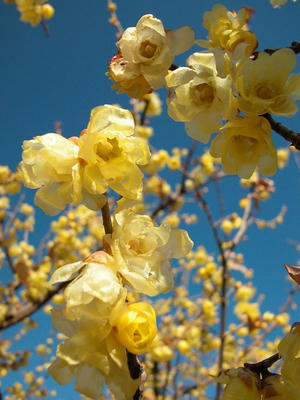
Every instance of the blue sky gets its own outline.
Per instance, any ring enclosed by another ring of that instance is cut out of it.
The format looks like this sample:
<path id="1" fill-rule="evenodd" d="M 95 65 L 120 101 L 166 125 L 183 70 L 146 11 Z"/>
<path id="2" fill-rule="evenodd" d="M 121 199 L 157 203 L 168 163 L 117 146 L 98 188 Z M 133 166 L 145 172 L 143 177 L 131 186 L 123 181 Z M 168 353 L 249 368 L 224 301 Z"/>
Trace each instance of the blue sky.
<path id="1" fill-rule="evenodd" d="M 115 28 L 108 23 L 108 14 L 105 1 L 93 0 L 58 0 L 52 2 L 56 11 L 55 17 L 48 24 L 51 36 L 47 38 L 40 27 L 34 28 L 19 21 L 19 16 L 14 6 L 0 2 L 0 46 L 2 53 L 0 68 L 1 89 L 0 94 L 1 103 L 0 118 L 2 131 L 1 136 L 0 161 L 14 169 L 20 160 L 22 141 L 54 130 L 54 121 L 61 121 L 64 135 L 68 137 L 79 134 L 86 126 L 91 109 L 97 105 L 118 103 L 125 107 L 129 106 L 127 95 L 117 95 L 111 89 L 111 83 L 105 75 L 108 64 L 115 52 Z M 285 273 L 282 266 L 283 262 L 296 263 L 297 251 L 286 239 L 299 240 L 299 185 L 300 173 L 292 159 L 288 168 L 274 176 L 277 189 L 271 201 L 261 206 L 265 218 L 271 218 L 278 213 L 283 202 L 289 207 L 284 224 L 274 231 L 250 229 L 250 240 L 240 248 L 245 252 L 247 265 L 255 270 L 255 282 L 259 292 L 266 293 L 265 307 L 270 309 L 281 304 L 289 287 L 285 282 Z M 197 38 L 204 39 L 207 33 L 202 26 L 202 14 L 213 7 L 214 1 L 144 0 L 118 0 L 118 15 L 123 27 L 134 26 L 142 15 L 151 13 L 162 20 L 166 28 L 174 29 L 182 25 L 189 25 L 195 30 Z M 280 10 L 272 8 L 268 0 L 234 0 L 222 2 L 229 8 L 237 10 L 246 5 L 257 9 L 250 26 L 259 39 L 259 50 L 288 46 L 294 40 L 299 40 L 300 1 L 294 3 L 290 1 Z M 157 148 L 188 147 L 191 141 L 185 133 L 182 123 L 174 123 L 165 112 L 162 116 L 152 120 L 155 132 L 152 143 Z M 237 210 L 239 188 L 238 178 L 230 178 L 226 183 L 224 195 L 227 212 Z M 204 222 L 192 228 L 191 235 L 197 245 L 208 242 L 211 246 L 211 252 L 215 251 L 211 242 L 209 228 Z M 298 114 L 294 117 L 280 119 L 287 126 L 299 132 L 300 118 Z M 46 231 L 51 219 L 38 212 L 41 232 Z M 286 146 L 284 140 L 272 133 L 276 146 Z M 60 392 L 68 394 L 68 399 L 80 398 L 68 392 Z M 184 63 L 185 56 L 180 56 L 178 63 Z M 165 99 L 166 91 L 161 91 L 161 98 Z M 299 64 L 294 72 L 300 72 Z M 32 193 L 27 193 L 28 198 L 32 198 Z"/>

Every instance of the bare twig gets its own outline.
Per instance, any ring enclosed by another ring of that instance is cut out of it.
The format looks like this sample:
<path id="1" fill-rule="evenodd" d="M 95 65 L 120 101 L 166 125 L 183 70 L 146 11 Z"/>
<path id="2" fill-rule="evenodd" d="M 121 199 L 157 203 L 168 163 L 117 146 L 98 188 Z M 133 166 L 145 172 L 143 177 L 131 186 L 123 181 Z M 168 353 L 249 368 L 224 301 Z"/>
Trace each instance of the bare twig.
<path id="1" fill-rule="evenodd" d="M 117 31 L 117 32 L 116 36 L 119 40 L 122 35 L 124 30 L 123 29 L 116 13 L 117 7 L 116 3 L 111 0 L 107 0 L 107 5 L 110 16 L 109 23 L 110 23 L 116 27 Z"/>
<path id="2" fill-rule="evenodd" d="M 269 113 L 268 113 L 261 115 L 268 120 L 273 130 L 281 136 L 287 141 L 291 143 L 296 149 L 300 151 L 300 134 L 295 133 L 294 131 L 287 128 L 280 123 L 275 121 Z"/>

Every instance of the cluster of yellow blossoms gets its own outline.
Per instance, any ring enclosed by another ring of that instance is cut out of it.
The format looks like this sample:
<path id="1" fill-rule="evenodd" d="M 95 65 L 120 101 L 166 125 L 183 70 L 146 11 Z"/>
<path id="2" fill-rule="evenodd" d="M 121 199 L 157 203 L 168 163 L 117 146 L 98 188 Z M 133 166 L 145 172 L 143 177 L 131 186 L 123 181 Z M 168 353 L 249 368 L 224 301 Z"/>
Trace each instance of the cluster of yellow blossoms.
<path id="1" fill-rule="evenodd" d="M 164 224 L 157 228 L 149 216 L 132 212 L 132 206 L 141 199 L 143 174 L 136 164 L 147 164 L 150 154 L 146 140 L 136 135 L 132 113 L 117 107 L 106 105 L 93 109 L 88 127 L 79 137 L 67 139 L 60 135 L 51 133 L 23 142 L 23 160 L 18 168 L 25 186 L 38 189 L 34 202 L 50 215 L 54 215 L 63 210 L 67 203 L 82 204 L 95 211 L 103 207 L 107 201 L 105 194 L 109 186 L 123 196 L 115 211 L 112 226 L 112 233 L 107 233 L 103 238 L 104 247 L 108 252 L 98 251 L 82 261 L 57 267 L 52 277 L 51 284 L 59 283 L 67 285 L 64 294 L 64 308 L 52 310 L 53 325 L 68 337 L 57 349 L 57 358 L 49 367 L 50 373 L 59 384 L 67 384 L 75 377 L 75 390 L 91 398 L 98 399 L 105 382 L 117 399 L 131 399 L 138 388 L 140 381 L 132 377 L 128 367 L 127 352 L 138 354 L 147 351 L 156 335 L 156 313 L 148 303 L 132 303 L 128 301 L 128 290 L 152 296 L 169 291 L 173 286 L 173 276 L 169 259 L 184 257 L 191 249 L 193 244 L 186 232 Z"/>
<path id="2" fill-rule="evenodd" d="M 97 400 L 101 393 L 104 380 L 117 399 L 131 399 L 139 386 L 139 380 L 131 377 L 128 369 L 126 350 L 136 355 L 147 351 L 156 335 L 156 318 L 154 309 L 147 303 L 132 303 L 126 301 L 127 291 L 125 284 L 136 292 L 152 296 L 170 290 L 174 284 L 168 259 L 182 257 L 191 250 L 192 243 L 185 231 L 173 229 L 166 225 L 156 227 L 148 216 L 135 214 L 127 208 L 115 213 L 112 235 L 108 234 L 104 237 L 105 248 L 109 247 L 112 256 L 105 252 L 99 251 L 89 256 L 86 260 L 68 264 L 57 269 L 52 276 L 51 283 L 70 282 L 64 292 L 65 304 L 64 309 L 53 309 L 52 314 L 54 326 L 68 337 L 64 342 L 58 346 L 57 358 L 48 369 L 50 373 L 59 384 L 67 384 L 75 377 L 75 390 Z"/>
<path id="3" fill-rule="evenodd" d="M 277 154 L 271 138 L 271 125 L 262 115 L 268 113 L 277 115 L 292 116 L 297 112 L 296 100 L 300 98 L 300 74 L 289 75 L 296 65 L 296 56 L 291 49 L 285 48 L 269 53 L 255 53 L 258 44 L 255 34 L 248 30 L 249 11 L 243 8 L 237 13 L 228 11 L 225 6 L 218 4 L 204 14 L 204 27 L 208 29 L 208 40 L 196 40 L 197 45 L 209 49 L 191 55 L 187 61 L 187 67 L 179 67 L 172 65 L 174 56 L 190 48 L 193 43 L 193 32 L 191 28 L 183 27 L 173 32 L 163 28 L 161 21 L 150 15 L 143 16 L 135 28 L 127 28 L 117 44 L 119 51 L 110 63 L 108 74 L 115 82 L 113 87 L 117 88 L 133 97 L 140 98 L 146 93 L 164 86 L 170 91 L 167 101 L 169 114 L 172 119 L 185 122 L 185 128 L 190 137 L 208 144 L 212 134 L 221 131 L 212 142 L 210 151 L 213 157 L 221 158 L 224 173 L 237 174 L 242 178 L 249 178 L 257 166 L 264 175 L 273 175 L 277 168 Z"/>
<path id="4" fill-rule="evenodd" d="M 72 202 L 76 205 L 82 203 L 92 210 L 99 210 L 106 201 L 104 194 L 109 186 L 119 194 L 130 199 L 140 199 L 142 194 L 142 182 L 143 174 L 137 165 L 148 163 L 150 155 L 148 144 L 141 138 L 135 135 L 133 118 L 130 112 L 115 106 L 105 105 L 93 109 L 87 129 L 83 131 L 80 137 L 65 138 L 59 134 L 51 133 L 36 137 L 32 140 L 24 141 L 23 146 L 23 160 L 20 165 L 20 169 L 24 185 L 31 188 L 39 188 L 35 197 L 35 204 L 42 208 L 48 215 L 55 215 L 64 209 L 67 203 Z"/>
<path id="5" fill-rule="evenodd" d="M 224 372 L 217 379 L 220 383 L 225 383 L 226 386 L 221 400 L 227 400 L 240 398 L 241 394 L 245 399 L 252 400 L 298 400 L 300 396 L 299 370 L 300 366 L 300 323 L 295 323 L 292 327 L 290 332 L 282 339 L 278 346 L 278 352 L 283 361 L 281 368 L 281 374 L 276 374 L 270 373 L 267 369 L 260 365 L 256 364 L 254 368 L 250 365 L 245 368 L 232 369 Z M 265 375 L 260 378 L 260 374 Z"/>
<path id="6" fill-rule="evenodd" d="M 52 5 L 45 2 L 48 0 L 5 0 L 6 2 L 11 3 L 16 3 L 17 10 L 21 13 L 20 19 L 21 21 L 29 23 L 34 27 L 40 24 L 44 18 L 44 20 L 51 19 L 54 15 L 55 10 Z"/>

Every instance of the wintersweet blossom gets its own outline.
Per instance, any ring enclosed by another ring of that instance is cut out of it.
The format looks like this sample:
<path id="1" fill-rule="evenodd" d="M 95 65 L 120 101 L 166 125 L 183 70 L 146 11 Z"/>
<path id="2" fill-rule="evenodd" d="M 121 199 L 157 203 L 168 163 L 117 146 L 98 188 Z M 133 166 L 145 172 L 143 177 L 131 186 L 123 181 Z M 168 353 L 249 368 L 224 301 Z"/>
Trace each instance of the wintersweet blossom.
<path id="1" fill-rule="evenodd" d="M 110 329 L 105 330 L 105 334 L 100 330 L 90 321 L 85 328 L 79 329 L 76 321 L 71 321 L 66 317 L 65 312 L 59 309 L 55 309 L 52 313 L 53 325 L 64 334 L 67 338 L 64 342 L 59 345 L 57 349 L 57 358 L 48 366 L 48 371 L 55 380 L 61 385 L 65 385 L 71 382 L 75 378 L 75 384 L 74 389 L 78 392 L 92 399 L 98 399 L 102 392 L 104 381 L 118 400 L 131 400 L 140 383 L 139 379 L 132 379 L 128 369 L 127 362 L 126 349 L 117 339 L 111 325 L 109 325 Z M 101 318 L 101 310 L 98 317 Z"/>
<path id="2" fill-rule="evenodd" d="M 283 360 L 281 371 L 282 376 L 284 381 L 289 387 L 292 392 L 297 394 L 299 399 L 300 393 L 300 385 L 299 381 L 300 365 L 300 323 L 295 323 L 292 327 L 290 331 L 281 341 L 278 346 L 278 350 L 279 354 Z"/>
<path id="3" fill-rule="evenodd" d="M 237 368 L 228 370 L 222 373 L 220 377 L 216 378 L 218 382 L 226 384 L 221 400 L 228 400 L 237 399 L 242 397 L 248 400 L 261 400 L 260 388 L 260 384 L 258 375 L 246 368 Z"/>
<path id="4" fill-rule="evenodd" d="M 300 389 L 296 392 L 292 392 L 289 387 L 284 381 L 281 376 L 276 374 L 271 374 L 273 375 L 268 376 L 263 380 L 262 393 L 262 400 L 298 400 L 300 397 Z"/>
<path id="5" fill-rule="evenodd" d="M 286 4 L 287 2 L 287 0 L 270 0 L 271 5 L 275 8 L 279 8 Z M 295 2 L 298 0 L 293 0 L 291 1 Z"/>
<path id="6" fill-rule="evenodd" d="M 202 52 L 204 53 L 195 53 L 189 57 L 187 64 L 191 68 L 183 67 L 179 68 L 169 73 L 166 78 L 166 83 L 169 90 L 168 105 L 168 112 L 171 118 L 177 121 L 185 121 L 185 128 L 189 136 L 204 143 L 208 143 L 210 139 L 211 134 L 218 131 L 222 125 L 222 120 L 228 119 L 234 117 L 237 111 L 235 99 L 232 94 L 232 83 L 231 76 L 227 75 L 224 79 L 218 76 L 216 60 L 214 53 Z"/>
<path id="7" fill-rule="evenodd" d="M 136 354 L 143 353 L 148 350 L 157 332 L 155 311 L 150 304 L 142 302 L 127 304 L 121 301 L 114 309 L 110 318 L 110 322 L 115 328 L 116 337 L 118 338 L 119 342 L 123 344 L 131 353 Z"/>
<path id="8" fill-rule="evenodd" d="M 64 208 L 67 203 L 72 201 L 72 171 L 77 162 L 78 146 L 72 141 L 67 139 L 60 135 L 52 133 L 49 133 L 42 136 L 38 136 L 31 140 L 25 140 L 23 143 L 23 152 L 22 157 L 23 161 L 20 163 L 19 167 L 24 185 L 30 188 L 40 188 L 35 195 L 35 204 L 43 209 L 48 215 L 55 215 Z"/>
<path id="9" fill-rule="evenodd" d="M 233 53 L 238 45 L 242 44 L 245 49 L 245 55 L 247 56 L 251 55 L 257 46 L 257 40 L 255 34 L 248 31 L 247 21 L 248 21 L 247 9 L 243 8 L 237 13 L 235 11 L 231 12 L 224 6 L 220 4 L 215 4 L 211 11 L 204 12 L 203 21 L 203 25 L 208 31 L 208 41 L 198 40 L 196 41 L 200 46 L 209 48 L 214 47 L 219 47 L 227 50 Z"/>
<path id="10" fill-rule="evenodd" d="M 221 157 L 223 170 L 227 173 L 232 174 L 236 174 L 242 178 L 249 179 L 257 165 L 262 174 L 269 176 L 275 174 L 277 167 L 277 154 L 271 138 L 271 127 L 269 123 L 264 117 L 252 117 L 241 117 L 230 121 L 222 128 L 222 132 L 212 141 L 210 151 L 213 157 Z"/>
<path id="11" fill-rule="evenodd" d="M 127 93 L 131 97 L 136 98 L 141 100 L 151 89 L 150 85 L 145 78 L 141 73 L 137 65 L 129 62 L 124 59 L 118 52 L 112 59 L 109 64 L 107 74 L 114 82 L 111 89 L 116 89 L 119 91 L 116 93 Z"/>
<path id="12" fill-rule="evenodd" d="M 152 88 L 157 89 L 163 87 L 165 83 L 164 78 L 176 55 L 184 52 L 190 48 L 194 43 L 194 31 L 189 26 L 184 26 L 172 31 L 165 29 L 161 21 L 152 15 L 148 14 L 143 16 L 138 22 L 136 27 L 131 27 L 126 29 L 117 44 L 121 55 L 129 65 L 125 65 L 127 69 L 134 68 L 142 75 Z"/>
<path id="13" fill-rule="evenodd" d="M 112 252 L 118 266 L 118 271 L 136 291 L 152 296 L 169 291 L 173 286 L 173 277 L 169 258 L 177 258 L 182 257 L 188 253 L 192 248 L 193 244 L 186 231 L 178 229 L 174 229 L 169 226 L 164 224 L 159 227 L 155 226 L 153 221 L 149 216 L 135 213 L 128 209 L 124 209 L 114 215 L 112 235 L 105 235 L 105 241 L 111 246 Z"/>
<path id="14" fill-rule="evenodd" d="M 126 292 L 116 274 L 117 267 L 113 258 L 103 251 L 98 251 L 85 260 L 65 265 L 57 269 L 53 274 L 50 283 L 54 284 L 60 282 L 70 282 L 64 292 L 65 304 L 65 314 L 68 319 L 78 321 L 78 324 L 84 328 L 89 325 L 93 330 L 97 328 L 105 336 L 106 331 L 111 329 L 108 322 L 112 309 L 120 299 L 126 298 Z"/>
<path id="15" fill-rule="evenodd" d="M 291 49 L 285 48 L 277 51 L 270 55 L 266 53 L 259 53 L 257 58 L 254 60 L 249 59 L 240 64 L 237 70 L 236 86 L 239 92 L 238 102 L 240 109 L 248 115 L 252 114 L 260 115 L 268 112 L 277 115 L 292 116 L 297 112 L 298 108 L 296 104 L 296 100 L 300 99 L 300 73 L 290 75 L 290 72 L 296 67 L 297 57 Z"/>
<path id="16" fill-rule="evenodd" d="M 89 192 L 93 194 L 102 193 L 106 192 L 108 186 L 124 197 L 132 199 L 137 199 L 141 197 L 142 193 L 142 184 L 143 174 L 138 167 L 137 164 L 143 165 L 148 163 L 150 157 L 150 153 L 148 145 L 145 140 L 136 136 L 134 129 L 134 121 L 131 113 L 127 110 L 115 106 L 107 105 L 94 108 L 91 113 L 91 117 L 86 132 L 80 137 L 79 144 L 79 151 L 78 155 L 79 159 L 84 166 L 81 170 L 80 175 L 83 187 Z"/>

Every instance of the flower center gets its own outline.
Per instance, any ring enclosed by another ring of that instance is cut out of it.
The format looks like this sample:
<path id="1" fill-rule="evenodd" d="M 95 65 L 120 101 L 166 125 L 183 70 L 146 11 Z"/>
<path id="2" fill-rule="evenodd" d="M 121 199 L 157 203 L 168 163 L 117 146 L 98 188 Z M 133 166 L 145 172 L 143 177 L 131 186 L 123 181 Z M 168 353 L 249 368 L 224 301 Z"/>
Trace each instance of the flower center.
<path id="1" fill-rule="evenodd" d="M 194 87 L 193 91 L 193 95 L 195 102 L 199 105 L 208 104 L 212 102 L 214 98 L 214 89 L 206 83 L 202 83 Z"/>
<path id="2" fill-rule="evenodd" d="M 234 137 L 234 142 L 236 149 L 236 150 L 238 153 L 246 155 L 246 154 L 250 155 L 251 154 L 255 151 L 255 147 L 257 143 L 257 141 L 255 138 L 247 137 L 241 135 L 237 135 L 235 136 Z"/>
<path id="3" fill-rule="evenodd" d="M 105 161 L 108 161 L 119 156 L 121 153 L 117 139 L 113 138 L 114 139 L 104 138 L 103 138 L 97 146 L 97 155 Z"/>
<path id="4" fill-rule="evenodd" d="M 267 86 L 261 86 L 257 88 L 256 93 L 258 97 L 265 100 L 269 99 L 273 97 L 275 93 L 274 94 L 274 89 Z"/>
<path id="5" fill-rule="evenodd" d="M 147 40 L 143 42 L 142 42 L 140 46 L 140 53 L 143 57 L 147 58 L 151 58 L 154 56 L 157 49 L 157 45 L 153 44 Z"/>

